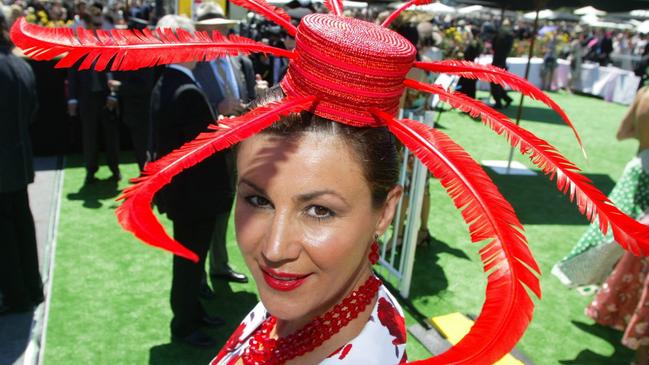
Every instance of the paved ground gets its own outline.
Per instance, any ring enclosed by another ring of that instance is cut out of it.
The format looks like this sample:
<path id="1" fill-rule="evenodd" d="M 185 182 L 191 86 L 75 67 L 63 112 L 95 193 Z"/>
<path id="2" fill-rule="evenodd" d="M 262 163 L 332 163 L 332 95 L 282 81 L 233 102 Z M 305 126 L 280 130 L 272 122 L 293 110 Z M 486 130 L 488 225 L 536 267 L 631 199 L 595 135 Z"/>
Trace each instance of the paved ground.
<path id="1" fill-rule="evenodd" d="M 30 204 L 36 227 L 41 274 L 44 282 L 46 301 L 32 312 L 20 314 L 9 315 L 0 317 L 0 365 L 33 365 L 38 363 L 42 340 L 46 329 L 44 325 L 47 321 L 47 309 L 49 301 L 50 275 L 53 261 L 60 192 L 62 180 L 62 159 L 58 157 L 40 157 L 35 159 L 36 178 L 34 184 L 29 185 Z"/>

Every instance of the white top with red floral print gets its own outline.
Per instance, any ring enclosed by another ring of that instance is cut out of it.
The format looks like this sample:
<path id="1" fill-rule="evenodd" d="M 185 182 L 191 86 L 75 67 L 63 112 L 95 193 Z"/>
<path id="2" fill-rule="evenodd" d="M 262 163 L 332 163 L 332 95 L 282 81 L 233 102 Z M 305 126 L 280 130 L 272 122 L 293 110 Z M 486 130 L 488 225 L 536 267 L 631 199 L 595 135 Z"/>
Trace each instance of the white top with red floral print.
<path id="1" fill-rule="evenodd" d="M 407 361 L 406 348 L 406 330 L 403 312 L 398 303 L 385 287 L 381 285 L 378 292 L 378 299 L 367 323 L 357 337 L 341 347 L 320 363 L 320 365 L 393 365 L 402 364 Z M 249 341 L 253 333 L 269 315 L 262 303 L 260 301 L 255 308 L 248 314 L 219 353 L 216 358 L 212 360 L 211 365 L 232 365 L 237 363 L 244 351 L 249 345 Z"/>

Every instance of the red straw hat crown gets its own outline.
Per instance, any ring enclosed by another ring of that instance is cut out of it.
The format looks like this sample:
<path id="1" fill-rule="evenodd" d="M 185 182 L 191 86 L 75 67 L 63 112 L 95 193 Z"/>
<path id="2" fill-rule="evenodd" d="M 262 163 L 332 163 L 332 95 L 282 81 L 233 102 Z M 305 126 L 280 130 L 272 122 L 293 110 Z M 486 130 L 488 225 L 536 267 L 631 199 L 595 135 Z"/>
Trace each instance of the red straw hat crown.
<path id="1" fill-rule="evenodd" d="M 320 100 L 314 108 L 314 113 L 319 116 L 356 126 L 374 126 L 382 124 L 369 112 L 373 109 L 384 111 L 392 115 L 396 114 L 400 98 L 405 88 L 403 82 L 416 57 L 416 48 L 402 36 L 386 28 L 360 20 L 327 14 L 312 14 L 303 18 L 297 30 L 295 53 L 299 56 L 290 63 L 287 73 L 281 84 L 286 94 L 290 96 L 315 95 Z"/>

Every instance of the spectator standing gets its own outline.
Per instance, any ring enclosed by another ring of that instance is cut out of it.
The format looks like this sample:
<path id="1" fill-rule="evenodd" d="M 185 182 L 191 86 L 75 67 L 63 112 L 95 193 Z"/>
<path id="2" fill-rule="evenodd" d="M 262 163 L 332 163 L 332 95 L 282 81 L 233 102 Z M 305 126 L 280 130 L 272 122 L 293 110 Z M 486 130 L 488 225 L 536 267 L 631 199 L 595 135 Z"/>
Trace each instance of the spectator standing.
<path id="1" fill-rule="evenodd" d="M 227 170 L 225 157 L 223 153 L 213 155 L 196 166 L 173 179 L 171 183 L 156 195 L 156 203 L 160 211 L 166 214 L 173 223 L 173 235 L 176 240 L 197 254 L 199 259 L 198 264 L 175 255 L 173 259 L 173 270 L 170 300 L 173 316 L 170 326 L 173 340 L 200 347 L 215 347 L 216 341 L 201 329 L 206 325 L 217 326 L 225 323 L 219 316 L 208 316 L 199 299 L 200 287 L 204 274 L 205 261 L 214 229 L 216 216 L 230 210 L 232 201 L 229 175 L 222 173 Z M 207 126 L 216 119 L 205 96 L 192 72 L 196 62 L 189 62 L 165 67 L 152 92 L 151 109 L 154 133 L 154 144 L 158 156 L 163 156 L 192 140 L 200 133 L 207 130 Z M 177 29 L 181 27 L 188 31 L 195 31 L 190 19 L 175 15 L 167 15 L 160 19 L 158 27 Z"/>
<path id="2" fill-rule="evenodd" d="M 568 91 L 581 90 L 581 77 L 583 58 L 585 50 L 584 49 L 585 37 L 583 33 L 573 34 L 570 44 L 570 51 L 569 56 L 570 64 L 571 76 L 568 83 Z"/>
<path id="3" fill-rule="evenodd" d="M 482 51 L 482 46 L 479 37 L 479 30 L 475 27 L 471 27 L 470 31 L 466 33 L 466 43 L 463 54 L 463 59 L 466 61 L 474 62 L 477 57 L 479 57 Z M 476 88 L 477 80 L 475 79 L 463 77 L 459 79 L 457 90 L 474 99 L 476 98 Z"/>
<path id="4" fill-rule="evenodd" d="M 550 37 L 550 39 L 545 46 L 544 52 L 543 65 L 541 71 L 541 78 L 542 82 L 541 89 L 549 92 L 552 88 L 552 83 L 554 76 L 554 72 L 558 65 L 557 56 L 557 35 L 553 32 Z"/>
<path id="5" fill-rule="evenodd" d="M 124 124 L 128 127 L 132 142 L 138 167 L 142 171 L 145 163 L 149 158 L 150 132 L 151 134 L 150 119 L 150 104 L 151 94 L 155 80 L 155 73 L 153 68 L 145 68 L 140 70 L 119 72 L 114 74 L 115 80 L 109 81 L 109 86 L 111 86 L 111 93 L 119 97 L 119 104 L 121 119 Z M 128 22 L 129 29 L 135 29 L 142 30 L 148 25 L 145 20 L 131 17 Z"/>
<path id="6" fill-rule="evenodd" d="M 509 26 L 505 22 L 496 33 L 492 41 L 493 56 L 492 65 L 507 70 L 507 58 L 513 46 L 513 36 L 507 27 Z M 503 100 L 507 108 L 513 100 L 508 95 L 506 90 L 501 85 L 492 83 L 491 86 L 491 94 L 495 101 L 494 108 L 497 109 L 503 109 Z"/>
<path id="7" fill-rule="evenodd" d="M 68 93 L 68 113 L 72 116 L 79 115 L 82 125 L 82 146 L 86 169 L 86 176 L 85 183 L 90 184 L 96 181 L 95 173 L 98 171 L 99 137 L 101 128 L 104 136 L 107 160 L 108 165 L 112 173 L 111 180 L 116 181 L 121 179 L 119 167 L 119 124 L 116 116 L 117 108 L 117 99 L 110 95 L 108 83 L 109 77 L 107 73 L 90 70 L 78 71 L 76 67 L 69 68 L 67 81 Z M 87 25 L 89 30 L 96 29 L 101 26 L 101 19 L 91 17 L 86 14 L 82 14 L 82 18 Z"/>
<path id="8" fill-rule="evenodd" d="M 31 68 L 26 62 L 12 54 L 12 46 L 9 39 L 8 25 L 3 15 L 0 11 L 0 86 L 0 130 L 0 208 L 0 290 L 3 295 L 3 301 L 0 305 L 0 313 L 27 311 L 44 300 L 38 261 L 37 246 L 34 222 L 30 208 L 27 187 L 34 179 L 33 158 L 28 128 L 34 119 L 37 107 L 35 77 Z"/>
<path id="9" fill-rule="evenodd" d="M 211 106 L 218 114 L 226 116 L 235 116 L 241 114 L 248 102 L 255 97 L 255 77 L 252 63 L 248 57 L 240 55 L 238 56 L 223 57 L 207 62 L 199 63 L 193 71 L 195 77 L 206 94 Z M 229 265 L 229 259 L 226 247 L 226 236 L 230 212 L 234 197 L 234 165 L 232 161 L 231 152 L 227 150 L 222 152 L 228 162 L 227 168 L 218 172 L 226 179 L 232 183 L 229 189 L 222 196 L 223 204 L 229 206 L 216 216 L 210 247 L 209 273 L 212 280 L 223 279 L 234 282 L 245 283 L 249 280 L 244 274 L 235 271 Z M 230 28 L 239 22 L 225 18 L 222 9 L 216 3 L 202 3 L 197 10 L 197 16 L 196 28 L 203 31 L 218 32 L 225 36 Z M 204 297 L 210 298 L 212 295 L 205 279 L 201 291 Z"/>

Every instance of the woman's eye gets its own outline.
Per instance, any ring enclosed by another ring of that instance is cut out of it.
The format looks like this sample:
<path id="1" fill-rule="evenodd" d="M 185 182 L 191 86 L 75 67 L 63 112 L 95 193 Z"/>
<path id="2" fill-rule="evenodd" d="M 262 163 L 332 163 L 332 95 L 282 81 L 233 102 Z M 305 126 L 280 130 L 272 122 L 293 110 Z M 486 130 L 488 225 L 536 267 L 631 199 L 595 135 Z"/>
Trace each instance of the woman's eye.
<path id="1" fill-rule="evenodd" d="M 272 206 L 269 200 L 261 196 L 255 195 L 251 196 L 249 196 L 244 199 L 251 205 L 255 207 L 264 208 L 268 208 L 272 207 Z"/>
<path id="2" fill-rule="evenodd" d="M 332 217 L 335 215 L 333 211 L 328 208 L 321 206 L 317 205 L 313 205 L 309 207 L 308 206 L 307 213 L 308 215 L 315 218 L 320 219 L 324 219 Z"/>

